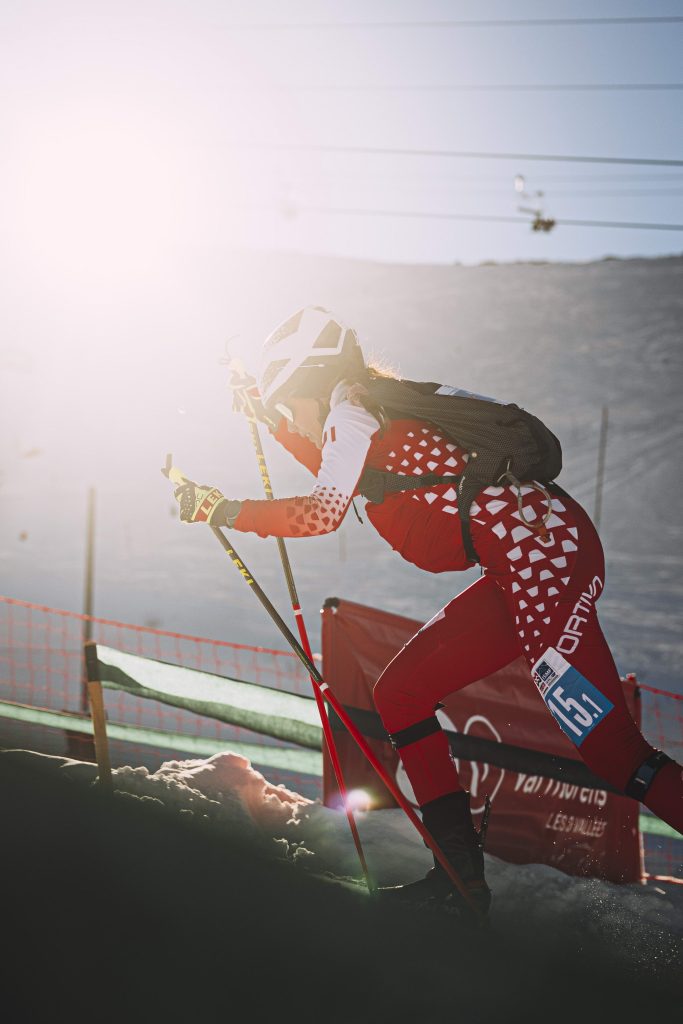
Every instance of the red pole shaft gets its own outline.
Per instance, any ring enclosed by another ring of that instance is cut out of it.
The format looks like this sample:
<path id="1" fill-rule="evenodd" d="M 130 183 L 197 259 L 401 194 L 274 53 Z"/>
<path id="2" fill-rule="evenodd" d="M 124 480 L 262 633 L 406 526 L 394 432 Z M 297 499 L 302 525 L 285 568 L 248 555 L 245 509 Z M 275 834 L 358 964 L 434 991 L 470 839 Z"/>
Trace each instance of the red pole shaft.
<path id="1" fill-rule="evenodd" d="M 307 669 L 316 687 L 333 708 L 374 769 L 411 821 L 474 913 L 480 915 L 456 871 L 442 852 L 435 840 L 419 819 L 395 783 L 377 760 L 366 742 L 330 689 L 315 665 L 240 558 L 232 545 L 217 526 L 210 528 L 240 573 L 274 621 L 298 658 Z M 167 474 L 174 483 L 186 479 L 176 467 L 171 467 Z"/>
<path id="2" fill-rule="evenodd" d="M 347 790 L 324 700 L 313 676 L 310 675 L 328 753 L 330 757 L 343 806 L 345 810 L 361 867 L 368 889 L 372 893 L 375 888 L 372 882 L 354 815 L 347 798 Z M 285 543 L 283 538 L 277 538 L 279 552 L 290 596 L 291 603 L 303 649 L 309 660 L 313 664 L 312 652 L 301 608 Z M 267 468 L 254 409 L 248 395 L 245 395 L 245 409 L 250 426 L 252 439 L 267 500 L 274 500 L 274 495 Z"/>
<path id="3" fill-rule="evenodd" d="M 339 717 L 367 759 L 398 804 L 404 811 L 436 858 L 442 866 L 469 906 L 479 914 L 480 913 L 473 903 L 459 876 L 422 822 L 399 789 L 395 781 L 389 775 L 377 759 L 361 734 L 325 682 L 321 680 L 316 685 Z"/>
<path id="4" fill-rule="evenodd" d="M 347 790 L 332 731 L 321 691 L 313 676 L 310 676 L 320 716 L 327 748 L 334 771 L 337 784 L 346 814 L 364 875 L 370 892 L 374 892 L 374 886 L 371 881 L 367 864 L 353 812 L 347 799 Z M 302 645 L 307 656 L 313 661 L 312 653 L 302 612 L 298 605 L 293 605 L 294 612 Z"/>

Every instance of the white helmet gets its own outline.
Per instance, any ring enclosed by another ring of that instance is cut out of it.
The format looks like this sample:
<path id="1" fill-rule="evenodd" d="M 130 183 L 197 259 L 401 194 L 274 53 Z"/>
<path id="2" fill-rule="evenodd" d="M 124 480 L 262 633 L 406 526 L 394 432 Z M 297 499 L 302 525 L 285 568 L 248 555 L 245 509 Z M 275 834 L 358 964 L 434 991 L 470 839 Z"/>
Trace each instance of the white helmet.
<path id="1" fill-rule="evenodd" d="M 328 310 L 317 306 L 309 306 L 299 311 L 276 328 L 264 342 L 260 386 L 262 401 L 267 406 L 296 391 L 315 396 L 329 384 L 342 377 L 345 369 L 357 369 L 363 366 L 363 359 L 356 333 Z"/>

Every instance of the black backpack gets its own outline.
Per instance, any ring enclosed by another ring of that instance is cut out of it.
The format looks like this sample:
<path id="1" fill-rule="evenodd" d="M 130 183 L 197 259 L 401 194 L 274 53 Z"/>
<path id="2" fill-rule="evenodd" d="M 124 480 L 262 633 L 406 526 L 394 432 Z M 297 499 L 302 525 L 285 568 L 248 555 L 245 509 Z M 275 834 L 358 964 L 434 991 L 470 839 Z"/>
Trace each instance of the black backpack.
<path id="1" fill-rule="evenodd" d="M 466 469 L 460 475 L 442 476 L 431 474 L 408 476 L 368 468 L 363 472 L 359 485 L 360 493 L 371 502 L 381 503 L 387 493 L 430 487 L 451 482 L 457 485 L 459 513 L 465 551 L 470 561 L 480 561 L 473 545 L 470 530 L 470 509 L 476 495 L 484 488 L 508 482 L 518 486 L 523 480 L 550 484 L 562 469 L 561 445 L 554 434 L 536 417 L 517 406 L 434 383 L 421 383 L 390 378 L 375 378 L 368 386 L 370 397 L 381 405 L 389 418 L 413 418 L 430 422 L 446 438 L 469 454 Z"/>

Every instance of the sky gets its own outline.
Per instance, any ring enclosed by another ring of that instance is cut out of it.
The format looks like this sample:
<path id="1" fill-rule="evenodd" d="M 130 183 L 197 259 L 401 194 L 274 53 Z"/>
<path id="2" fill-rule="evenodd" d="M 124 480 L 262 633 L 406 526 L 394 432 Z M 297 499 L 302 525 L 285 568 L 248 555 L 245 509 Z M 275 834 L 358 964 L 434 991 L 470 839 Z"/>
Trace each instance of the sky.
<path id="1" fill-rule="evenodd" d="M 529 224 L 442 219 L 442 214 L 516 218 L 521 204 L 554 218 L 683 225 L 683 168 L 277 149 L 286 145 L 673 159 L 683 158 L 679 137 L 681 91 L 518 91 L 512 85 L 680 84 L 681 24 L 460 27 L 391 27 L 395 23 L 482 19 L 678 16 L 683 12 L 676 0 L 576 2 L 472 2 L 399 0 L 231 3 L 208 0 L 124 0 L 113 2 L 5 0 L 0 9 L 0 125 L 4 141 L 0 167 L 0 212 L 4 226 L 0 267 L 19 290 L 40 281 L 97 288 L 125 265 L 128 278 L 166 264 L 171 252 L 250 248 L 415 263 L 593 259 L 681 252 L 683 232 L 558 225 L 549 233 L 531 232 Z M 443 86 L 496 86 L 493 91 L 446 91 Z M 523 175 L 526 201 L 513 188 L 516 175 Z"/>

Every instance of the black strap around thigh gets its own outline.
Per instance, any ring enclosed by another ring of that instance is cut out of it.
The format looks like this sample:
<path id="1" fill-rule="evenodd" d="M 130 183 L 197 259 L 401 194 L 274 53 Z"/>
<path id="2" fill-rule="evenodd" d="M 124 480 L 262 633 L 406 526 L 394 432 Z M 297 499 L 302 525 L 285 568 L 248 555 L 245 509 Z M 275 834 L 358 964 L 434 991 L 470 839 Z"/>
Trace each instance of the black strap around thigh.
<path id="1" fill-rule="evenodd" d="M 394 749 L 399 750 L 404 747 L 427 737 L 428 736 L 440 731 L 441 727 L 435 715 L 433 715 L 396 732 L 389 734 L 389 738 Z"/>
<path id="2" fill-rule="evenodd" d="M 672 759 L 663 752 L 658 750 L 652 753 L 639 767 L 634 773 L 624 789 L 625 794 L 642 802 L 658 772 Z"/>

